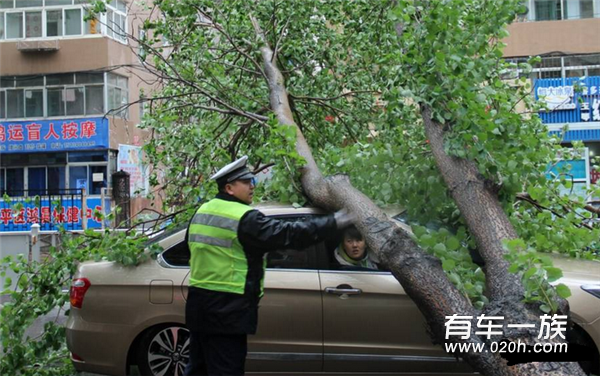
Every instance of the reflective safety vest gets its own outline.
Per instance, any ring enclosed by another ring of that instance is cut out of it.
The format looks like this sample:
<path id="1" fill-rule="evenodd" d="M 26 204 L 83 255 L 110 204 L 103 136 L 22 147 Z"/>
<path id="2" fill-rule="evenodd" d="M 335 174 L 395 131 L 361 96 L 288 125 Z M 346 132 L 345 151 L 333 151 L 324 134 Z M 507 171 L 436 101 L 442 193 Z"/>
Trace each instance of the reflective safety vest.
<path id="1" fill-rule="evenodd" d="M 237 233 L 240 220 L 245 213 L 253 209 L 249 206 L 241 203 L 217 199 L 213 199 L 200 207 L 191 221 L 188 232 L 188 242 L 191 255 L 190 264 L 191 271 L 189 285 L 209 290 L 240 294 L 244 294 L 248 269 L 248 262 L 243 248 L 238 239 Z"/>

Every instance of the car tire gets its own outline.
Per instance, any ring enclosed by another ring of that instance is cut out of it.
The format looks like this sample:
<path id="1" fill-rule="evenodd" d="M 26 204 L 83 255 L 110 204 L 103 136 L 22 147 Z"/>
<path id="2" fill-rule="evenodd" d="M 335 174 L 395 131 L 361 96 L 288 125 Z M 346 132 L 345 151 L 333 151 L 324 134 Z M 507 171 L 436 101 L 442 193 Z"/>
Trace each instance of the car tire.
<path id="1" fill-rule="evenodd" d="M 189 358 L 190 352 L 189 345 L 190 341 L 189 336 L 189 331 L 185 327 L 174 324 L 172 325 L 155 327 L 150 329 L 141 337 L 137 351 L 137 363 L 140 375 L 147 376 L 182 376 Z"/>

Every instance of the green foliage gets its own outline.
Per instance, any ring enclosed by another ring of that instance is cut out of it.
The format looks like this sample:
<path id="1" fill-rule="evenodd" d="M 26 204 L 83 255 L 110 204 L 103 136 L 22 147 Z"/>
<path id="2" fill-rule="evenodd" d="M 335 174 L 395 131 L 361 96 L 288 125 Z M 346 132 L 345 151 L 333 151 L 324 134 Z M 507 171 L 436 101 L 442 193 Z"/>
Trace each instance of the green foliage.
<path id="1" fill-rule="evenodd" d="M 502 61 L 503 39 L 508 35 L 506 28 L 521 7 L 520 0 L 380 1 L 291 1 L 284 4 L 276 1 L 191 1 L 163 0 L 155 2 L 165 19 L 146 22 L 148 58 L 164 78 L 162 91 L 154 94 L 153 104 L 143 126 L 156 136 L 145 148 L 155 168 L 153 184 L 165 188 L 165 207 L 182 206 L 193 207 L 199 198 L 212 197 L 216 188 L 207 178 L 219 167 L 246 153 L 254 166 L 274 164 L 274 177 L 257 188 L 256 198 L 304 205 L 304 196 L 299 184 L 299 171 L 304 162 L 294 151 L 294 131 L 275 122 L 270 110 L 269 91 L 261 71 L 260 41 L 249 18 L 251 14 L 262 28 L 271 47 L 278 51 L 276 60 L 283 73 L 293 115 L 324 174 L 346 173 L 354 186 L 380 205 L 400 204 L 416 223 L 436 222 L 443 227 L 462 230 L 458 248 L 452 234 L 430 230 L 419 244 L 440 258 L 449 277 L 478 307 L 485 302 L 481 269 L 467 259 L 467 249 L 476 247 L 436 165 L 423 127 L 419 105 L 426 105 L 433 109 L 433 118 L 446 127 L 445 151 L 452 156 L 473 161 L 489 185 L 497 190 L 499 199 L 521 239 L 538 252 L 562 252 L 576 257 L 597 258 L 598 229 L 586 227 L 591 217 L 583 209 L 585 201 L 569 195 L 567 173 L 557 179 L 547 176 L 548 167 L 568 158 L 557 137 L 551 137 L 535 112 L 542 107 L 533 101 L 531 82 L 524 78 L 506 80 L 506 74 L 518 68 L 527 73 L 540 59 L 517 65 Z M 515 257 L 516 272 L 524 273 L 540 261 Z M 549 264 L 538 276 L 548 278 Z M 532 200 L 514 198 L 526 192 Z M 528 290 L 531 296 L 542 296 L 539 291 Z M 169 61 L 163 59 L 164 51 L 169 53 Z"/>
<path id="2" fill-rule="evenodd" d="M 485 286 L 485 275 L 481 268 L 474 264 L 469 251 L 469 243 L 472 243 L 468 237 L 466 229 L 462 227 L 454 234 L 443 227 L 436 231 L 423 226 L 413 225 L 412 230 L 420 247 L 429 253 L 439 258 L 442 262 L 442 266 L 449 279 L 466 297 L 470 299 L 476 309 L 480 309 L 489 301 L 484 294 Z"/>
<path id="3" fill-rule="evenodd" d="M 565 284 L 558 284 L 555 289 L 549 284 L 558 280 L 563 276 L 562 271 L 558 268 L 554 267 L 551 258 L 535 251 L 535 249 L 528 247 L 522 239 L 513 239 L 505 242 L 505 245 L 509 251 L 505 258 L 511 263 L 509 270 L 512 273 L 520 273 L 525 290 L 524 301 L 530 303 L 538 303 L 541 310 L 546 313 L 552 312 L 556 312 L 558 308 L 557 298 L 568 298 L 571 294 L 570 290 Z"/>
<path id="4" fill-rule="evenodd" d="M 65 340 L 65 327 L 58 321 L 61 315 L 68 314 L 69 295 L 62 290 L 68 287 L 79 263 L 88 259 L 114 261 L 128 267 L 133 267 L 156 255 L 159 250 L 156 245 L 145 248 L 146 238 L 132 233 L 111 231 L 99 232 L 88 230 L 81 234 L 61 232 L 61 246 L 51 248 L 48 257 L 40 262 L 30 262 L 22 253 L 16 257 L 6 257 L 0 261 L 0 275 L 5 276 L 8 270 L 17 275 L 15 281 L 7 277 L 1 294 L 11 297 L 0 309 L 0 333 L 2 353 L 0 357 L 0 375 L 61 376 L 72 374 L 73 370 Z M 56 315 L 55 320 L 46 323 L 41 334 L 35 337 L 28 331 L 35 320 L 46 315 Z M 14 281 L 14 289 L 10 287 Z"/>

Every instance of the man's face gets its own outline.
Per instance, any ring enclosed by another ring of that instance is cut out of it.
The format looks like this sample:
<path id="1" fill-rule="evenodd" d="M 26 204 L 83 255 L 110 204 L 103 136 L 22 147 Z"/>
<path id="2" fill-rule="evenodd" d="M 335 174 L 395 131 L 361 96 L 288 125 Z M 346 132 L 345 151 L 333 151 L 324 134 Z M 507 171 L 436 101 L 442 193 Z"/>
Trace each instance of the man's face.
<path id="1" fill-rule="evenodd" d="M 345 236 L 343 242 L 343 247 L 345 251 L 348 256 L 355 260 L 359 260 L 363 258 L 365 253 L 366 245 L 364 239 L 362 240 L 357 239 L 348 237 Z"/>
<path id="2" fill-rule="evenodd" d="M 251 179 L 244 179 L 242 180 L 237 180 L 231 183 L 226 184 L 225 189 L 227 193 L 239 199 L 247 204 L 251 204 L 253 199 L 253 192 L 255 187 Z"/>

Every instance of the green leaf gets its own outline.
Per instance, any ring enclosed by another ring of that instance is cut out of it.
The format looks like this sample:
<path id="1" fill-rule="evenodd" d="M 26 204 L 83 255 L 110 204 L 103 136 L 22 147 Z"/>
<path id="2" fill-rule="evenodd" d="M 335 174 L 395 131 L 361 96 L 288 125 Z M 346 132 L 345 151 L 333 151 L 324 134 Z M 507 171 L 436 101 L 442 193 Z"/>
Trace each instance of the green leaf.
<path id="1" fill-rule="evenodd" d="M 556 285 L 555 288 L 557 293 L 560 297 L 565 299 L 571 296 L 571 292 L 568 286 L 565 285 L 561 283 L 561 284 Z"/>
<path id="2" fill-rule="evenodd" d="M 552 282 L 562 278 L 563 274 L 561 270 L 559 268 L 553 267 L 546 267 L 544 268 L 547 274 L 547 278 L 549 282 Z"/>
<path id="3" fill-rule="evenodd" d="M 455 261 L 451 259 L 447 259 L 442 262 L 442 268 L 446 271 L 450 271 L 455 269 L 456 265 Z"/>
<path id="4" fill-rule="evenodd" d="M 528 279 L 532 277 L 538 270 L 539 269 L 535 267 L 531 267 L 524 273 L 523 277 L 524 279 Z"/>
<path id="5" fill-rule="evenodd" d="M 433 248 L 433 251 L 436 253 L 445 253 L 447 250 L 445 244 L 441 243 L 437 243 Z"/>

